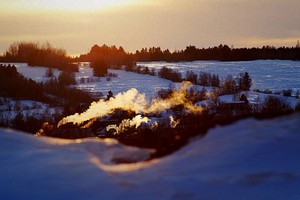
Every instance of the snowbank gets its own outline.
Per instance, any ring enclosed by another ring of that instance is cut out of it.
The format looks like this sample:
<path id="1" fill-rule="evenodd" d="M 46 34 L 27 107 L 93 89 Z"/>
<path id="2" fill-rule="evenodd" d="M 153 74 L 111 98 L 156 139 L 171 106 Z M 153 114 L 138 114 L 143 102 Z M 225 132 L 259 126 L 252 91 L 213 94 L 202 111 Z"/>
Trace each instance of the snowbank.
<path id="1" fill-rule="evenodd" d="M 260 121 L 253 119 L 247 119 L 225 127 L 217 127 L 213 129 L 203 138 L 194 138 L 187 146 L 167 157 L 151 161 L 145 161 L 152 151 L 124 146 L 113 140 L 98 140 L 94 139 L 80 140 L 65 140 L 36 137 L 10 130 L 0 130 L 0 175 L 0 199 L 139 199 L 300 199 L 300 144 L 299 123 L 300 113 L 273 119 Z"/>

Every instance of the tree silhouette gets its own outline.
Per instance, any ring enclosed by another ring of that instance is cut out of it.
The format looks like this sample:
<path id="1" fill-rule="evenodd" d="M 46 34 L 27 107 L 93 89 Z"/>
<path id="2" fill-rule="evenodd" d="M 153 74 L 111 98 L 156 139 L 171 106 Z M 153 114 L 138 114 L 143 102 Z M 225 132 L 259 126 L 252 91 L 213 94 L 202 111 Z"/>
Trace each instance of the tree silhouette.
<path id="1" fill-rule="evenodd" d="M 250 77 L 249 73 L 247 72 L 243 73 L 242 73 L 237 77 L 237 81 L 239 89 L 245 91 L 249 91 L 252 85 L 252 79 Z"/>
<path id="2" fill-rule="evenodd" d="M 93 74 L 96 76 L 105 76 L 108 72 L 108 67 L 104 60 L 102 59 L 99 59 L 95 60 L 95 61 L 91 63 L 91 67 L 93 68 Z"/>

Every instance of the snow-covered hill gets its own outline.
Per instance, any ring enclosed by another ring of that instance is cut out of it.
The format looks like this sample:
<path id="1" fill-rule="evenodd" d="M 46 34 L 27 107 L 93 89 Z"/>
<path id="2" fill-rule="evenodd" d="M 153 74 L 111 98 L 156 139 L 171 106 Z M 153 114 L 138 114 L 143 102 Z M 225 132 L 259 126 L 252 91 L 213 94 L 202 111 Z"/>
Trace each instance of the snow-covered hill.
<path id="1" fill-rule="evenodd" d="M 299 79 L 300 75 L 300 61 L 278 60 L 263 60 L 232 62 L 227 62 L 213 61 L 208 61 L 180 62 L 175 63 L 159 62 L 141 62 L 137 64 L 140 66 L 146 67 L 157 69 L 161 69 L 162 67 L 166 67 L 177 70 L 185 75 L 186 71 L 191 70 L 198 74 L 200 72 L 207 72 L 217 74 L 223 79 L 229 74 L 236 76 L 240 73 L 244 73 L 246 70 L 250 75 L 253 82 L 251 89 L 270 90 L 274 92 L 277 92 L 282 90 L 291 89 L 295 92 L 300 89 L 300 83 Z"/>
<path id="2" fill-rule="evenodd" d="M 0 129 L 0 199 L 139 199 L 256 199 L 300 199 L 300 133 L 300 112 L 291 115 L 267 120 L 246 119 L 225 127 L 217 127 L 209 131 L 204 138 L 194 138 L 187 146 L 167 157 L 150 161 L 144 161 L 149 157 L 151 150 L 133 148 L 124 146 L 113 140 L 86 139 L 82 140 L 65 140 L 36 137 L 11 130 Z M 116 164 L 120 162 L 138 162 L 131 164 Z"/>

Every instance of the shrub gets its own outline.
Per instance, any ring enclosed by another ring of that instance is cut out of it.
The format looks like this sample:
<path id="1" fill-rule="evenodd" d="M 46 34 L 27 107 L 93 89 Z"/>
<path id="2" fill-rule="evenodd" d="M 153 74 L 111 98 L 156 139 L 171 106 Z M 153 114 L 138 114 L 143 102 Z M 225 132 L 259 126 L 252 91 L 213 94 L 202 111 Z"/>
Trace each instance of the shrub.
<path id="1" fill-rule="evenodd" d="M 297 99 L 300 98 L 300 90 L 297 90 L 295 94 L 295 96 Z"/>
<path id="2" fill-rule="evenodd" d="M 282 92 L 283 96 L 288 96 L 288 97 L 292 96 L 292 89 L 286 89 L 288 90 L 283 90 Z"/>
<path id="3" fill-rule="evenodd" d="M 297 111 L 300 111 L 300 103 L 298 103 L 295 107 L 296 112 Z"/>
<path id="4" fill-rule="evenodd" d="M 197 74 L 196 74 L 192 71 L 187 71 L 186 74 L 186 81 L 189 81 L 194 84 L 197 84 L 197 78 L 198 78 Z"/>
<path id="5" fill-rule="evenodd" d="M 173 81 L 174 82 L 180 82 L 182 81 L 182 77 L 180 72 L 176 70 L 171 69 L 166 67 L 165 67 L 161 68 L 161 69 L 158 74 L 160 78 L 162 78 Z"/>
<path id="6" fill-rule="evenodd" d="M 187 94 L 186 98 L 193 102 L 194 103 L 208 99 L 207 98 L 207 91 L 204 86 L 200 91 L 196 90 L 191 87 L 191 88 L 187 90 Z"/>
<path id="7" fill-rule="evenodd" d="M 199 77 L 199 82 L 198 80 L 199 85 L 206 86 L 210 86 L 211 78 L 211 74 L 206 72 L 200 72 Z"/>
<path id="8" fill-rule="evenodd" d="M 93 72 L 94 76 L 105 76 L 108 72 L 108 66 L 103 59 L 99 59 L 95 60 L 95 61 L 91 63 L 91 67 L 93 68 Z"/>
<path id="9" fill-rule="evenodd" d="M 238 90 L 237 85 L 235 81 L 232 76 L 233 75 L 228 75 L 225 80 L 223 84 L 222 83 L 220 90 L 221 88 L 221 94 L 232 94 L 237 93 Z"/>
<path id="10" fill-rule="evenodd" d="M 65 86 L 69 85 L 76 84 L 75 74 L 71 72 L 68 72 L 62 71 L 59 76 L 58 78 L 59 84 Z"/>
<path id="11" fill-rule="evenodd" d="M 162 89 L 158 91 L 157 92 L 157 97 L 162 98 L 160 99 L 165 99 L 170 98 L 173 93 L 173 89 L 169 88 L 170 89 Z"/>
<path id="12" fill-rule="evenodd" d="M 54 72 L 52 68 L 48 67 L 45 73 L 45 77 L 49 77 L 49 78 L 54 76 Z"/>
<path id="13" fill-rule="evenodd" d="M 211 81 L 211 86 L 215 87 L 219 87 L 220 85 L 220 80 L 218 75 L 214 74 L 213 75 Z"/>
<path id="14" fill-rule="evenodd" d="M 290 112 L 293 110 L 291 106 L 287 101 L 286 99 L 277 97 L 275 96 L 268 96 L 264 101 L 262 105 L 262 112 L 263 114 L 272 115 L 276 115 L 285 113 Z"/>
<path id="15" fill-rule="evenodd" d="M 249 73 L 247 72 L 243 73 L 241 73 L 237 78 L 237 82 L 239 89 L 239 90 L 248 91 L 249 91 L 252 85 L 252 79 L 250 77 Z"/>

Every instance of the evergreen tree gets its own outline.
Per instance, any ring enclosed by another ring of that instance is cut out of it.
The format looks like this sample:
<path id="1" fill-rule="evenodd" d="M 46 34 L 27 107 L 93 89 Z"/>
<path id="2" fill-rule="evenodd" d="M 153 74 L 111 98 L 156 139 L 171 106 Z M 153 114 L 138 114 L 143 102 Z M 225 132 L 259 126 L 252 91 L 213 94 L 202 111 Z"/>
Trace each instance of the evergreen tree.
<path id="1" fill-rule="evenodd" d="M 220 85 L 220 80 L 218 75 L 214 74 L 213 75 L 211 81 L 211 86 L 215 87 L 219 87 Z"/>
<path id="2" fill-rule="evenodd" d="M 97 60 L 91 63 L 91 67 L 93 68 L 93 74 L 96 76 L 105 76 L 108 72 L 108 67 L 104 60 L 102 59 L 97 59 Z"/>
<path id="3" fill-rule="evenodd" d="M 237 81 L 239 89 L 245 91 L 249 91 L 252 85 L 252 79 L 250 77 L 249 73 L 247 72 L 243 73 L 242 73 L 238 76 Z"/>

